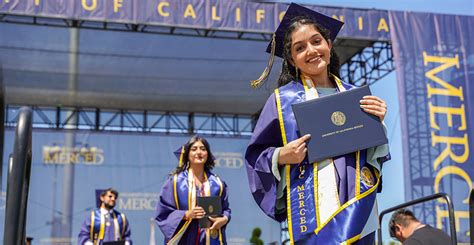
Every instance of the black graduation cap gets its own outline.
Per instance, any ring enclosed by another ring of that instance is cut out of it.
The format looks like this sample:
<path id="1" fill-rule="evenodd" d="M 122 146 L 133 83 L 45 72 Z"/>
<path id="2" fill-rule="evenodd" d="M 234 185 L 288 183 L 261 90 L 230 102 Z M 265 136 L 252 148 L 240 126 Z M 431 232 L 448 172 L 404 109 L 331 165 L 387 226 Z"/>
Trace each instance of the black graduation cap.
<path id="1" fill-rule="evenodd" d="M 275 36 L 275 50 L 274 55 L 283 58 L 283 48 L 284 36 L 291 22 L 295 17 L 304 16 L 313 19 L 317 23 L 329 30 L 331 42 L 335 40 L 337 35 L 342 27 L 344 23 L 336 19 L 302 6 L 291 2 L 283 18 L 276 31 L 274 32 Z M 266 52 L 271 53 L 272 47 L 272 40 L 268 45 Z"/>
<path id="2" fill-rule="evenodd" d="M 283 58 L 284 39 L 285 34 L 293 19 L 296 17 L 304 16 L 313 19 L 317 23 L 328 30 L 329 30 L 330 34 L 330 39 L 334 42 L 338 33 L 342 27 L 344 23 L 336 19 L 331 17 L 294 3 L 291 3 L 288 8 L 279 25 L 277 29 L 273 34 L 272 39 L 268 45 L 266 51 L 271 54 L 268 65 L 264 72 L 262 74 L 259 79 L 252 81 L 251 84 L 253 87 L 257 87 L 266 80 L 273 64 L 274 56 L 279 56 L 277 57 Z"/>

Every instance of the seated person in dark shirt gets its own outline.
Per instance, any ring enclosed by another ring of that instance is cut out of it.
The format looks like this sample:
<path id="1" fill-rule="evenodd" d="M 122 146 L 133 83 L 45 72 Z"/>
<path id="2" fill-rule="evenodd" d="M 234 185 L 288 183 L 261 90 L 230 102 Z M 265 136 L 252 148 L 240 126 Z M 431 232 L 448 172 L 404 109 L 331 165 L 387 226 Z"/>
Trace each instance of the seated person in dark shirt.
<path id="1" fill-rule="evenodd" d="M 389 231 L 391 237 L 398 240 L 404 244 L 402 245 L 423 245 L 427 244 L 434 245 L 447 245 L 451 244 L 451 238 L 443 231 L 422 223 L 415 217 L 411 211 L 404 209 L 399 209 L 393 213 L 389 223 Z"/>

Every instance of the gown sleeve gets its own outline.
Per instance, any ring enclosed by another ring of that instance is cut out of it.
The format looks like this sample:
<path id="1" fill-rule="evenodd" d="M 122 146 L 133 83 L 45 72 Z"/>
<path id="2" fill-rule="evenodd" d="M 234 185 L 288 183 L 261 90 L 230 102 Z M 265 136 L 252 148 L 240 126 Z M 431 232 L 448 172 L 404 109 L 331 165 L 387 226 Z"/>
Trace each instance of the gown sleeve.
<path id="1" fill-rule="evenodd" d="M 130 225 L 128 221 L 128 217 L 127 220 L 125 227 L 125 231 L 123 237 L 124 240 L 129 242 L 127 243 L 130 245 L 132 245 L 131 234 L 131 230 Z"/>
<path id="2" fill-rule="evenodd" d="M 230 222 L 231 218 L 231 211 L 228 199 L 228 189 L 227 184 L 223 181 L 223 186 L 224 186 L 222 194 L 222 209 L 223 215 L 227 217 L 228 218 L 228 222 Z"/>
<path id="3" fill-rule="evenodd" d="M 89 241 L 90 243 L 90 234 L 91 218 L 91 214 L 89 213 L 86 217 L 82 225 L 81 226 L 80 231 L 78 237 L 78 245 L 83 245 L 88 243 L 85 242 Z"/>
<path id="4" fill-rule="evenodd" d="M 277 190 L 280 183 L 275 177 L 272 171 L 272 159 L 275 148 L 283 146 L 281 135 L 280 125 L 278 119 L 278 115 L 276 105 L 275 95 L 273 93 L 267 101 L 262 111 L 253 133 L 245 155 L 248 178 L 251 192 L 256 202 L 264 212 L 268 216 L 280 222 L 286 219 L 286 209 L 281 210 L 277 208 Z"/>
<path id="5" fill-rule="evenodd" d="M 185 222 L 183 219 L 185 215 L 186 210 L 178 210 L 174 199 L 173 178 L 169 177 L 165 183 L 161 191 L 159 199 L 157 204 L 155 220 L 160 229 L 165 237 L 165 241 L 169 241 L 173 236 Z"/>
<path id="6" fill-rule="evenodd" d="M 383 169 L 382 168 L 383 163 L 391 159 L 391 156 L 389 150 L 389 145 L 387 144 L 386 144 L 378 146 L 367 149 L 367 162 L 376 168 L 379 172 Z M 387 134 L 387 130 L 385 125 L 386 124 L 382 123 L 385 134 Z"/>

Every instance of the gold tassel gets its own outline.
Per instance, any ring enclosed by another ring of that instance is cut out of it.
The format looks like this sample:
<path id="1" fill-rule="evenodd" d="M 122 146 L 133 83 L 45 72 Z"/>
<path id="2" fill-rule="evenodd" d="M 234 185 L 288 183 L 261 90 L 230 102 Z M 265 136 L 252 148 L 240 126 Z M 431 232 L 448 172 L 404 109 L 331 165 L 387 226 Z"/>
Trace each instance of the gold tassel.
<path id="1" fill-rule="evenodd" d="M 184 160 L 183 158 L 184 158 L 185 148 L 184 144 L 181 149 L 181 152 L 179 161 L 178 166 L 181 167 L 183 166 L 185 158 Z"/>
<path id="2" fill-rule="evenodd" d="M 271 52 L 268 64 L 264 71 L 263 72 L 258 79 L 254 80 L 252 80 L 250 84 L 251 84 L 252 88 L 256 89 L 257 88 L 261 86 L 267 79 L 270 72 L 272 68 L 275 56 L 276 43 L 275 42 L 275 34 L 274 32 L 272 36 L 271 47 Z"/>

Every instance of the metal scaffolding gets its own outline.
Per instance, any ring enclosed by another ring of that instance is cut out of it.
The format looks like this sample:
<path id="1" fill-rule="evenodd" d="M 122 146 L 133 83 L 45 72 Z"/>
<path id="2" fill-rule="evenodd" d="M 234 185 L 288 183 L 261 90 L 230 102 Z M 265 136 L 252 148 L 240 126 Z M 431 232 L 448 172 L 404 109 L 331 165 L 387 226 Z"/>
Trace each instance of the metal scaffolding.
<path id="1" fill-rule="evenodd" d="M 392 51 L 392 47 L 390 42 L 376 42 L 371 46 L 367 47 L 357 53 L 341 66 L 341 78 L 347 82 L 359 86 L 372 84 L 387 75 L 395 69 Z"/>
<path id="2" fill-rule="evenodd" d="M 24 24 L 46 26 L 56 27 L 77 28 L 100 30 L 120 31 L 159 34 L 165 34 L 183 36 L 226 39 L 254 40 L 255 41 L 267 41 L 271 40 L 272 33 L 251 32 L 218 30 L 208 29 L 191 28 L 171 26 L 162 26 L 139 24 L 116 23 L 96 21 L 74 20 L 62 18 L 58 18 L 34 16 L 18 15 L 2 13 L 0 16 L 0 22 L 19 24 Z"/>
<path id="3" fill-rule="evenodd" d="M 428 108 L 429 104 L 426 87 L 426 84 L 417 82 L 423 80 L 424 77 L 405 76 L 404 88 L 407 100 L 405 107 L 407 117 L 406 124 L 406 128 L 408 136 L 405 148 L 408 156 L 404 159 L 411 163 L 408 168 L 405 168 L 405 185 L 412 186 L 411 190 L 405 187 L 406 200 L 413 200 L 424 197 L 433 193 L 433 185 L 427 183 L 433 183 L 433 170 L 432 166 L 433 160 L 433 151 L 437 150 L 431 146 L 431 136 L 429 115 L 424 115 L 429 112 Z M 429 224 L 436 225 L 436 202 L 426 202 L 412 207 L 417 218 Z M 423 76 L 423 67 L 411 66 L 405 69 L 420 69 L 420 71 L 407 71 L 406 74 L 419 74 Z M 431 181 L 426 181 L 428 177 Z"/>
<path id="4" fill-rule="evenodd" d="M 209 113 L 184 113 L 172 112 L 117 110 L 109 109 L 72 107 L 50 107 L 32 106 L 33 112 L 33 128 L 48 129 L 82 130 L 104 132 L 125 132 L 148 133 L 181 134 L 200 134 L 216 136 L 243 137 L 250 137 L 255 119 L 248 115 Z M 7 105 L 5 115 L 5 126 L 8 128 L 15 128 L 20 106 L 12 105 Z"/>

